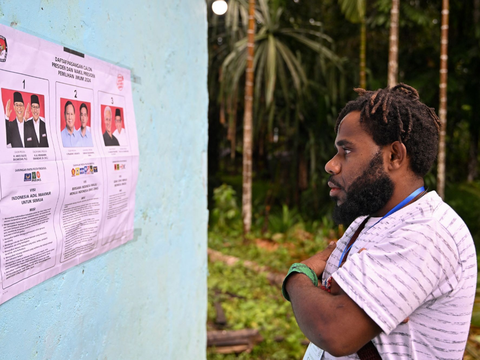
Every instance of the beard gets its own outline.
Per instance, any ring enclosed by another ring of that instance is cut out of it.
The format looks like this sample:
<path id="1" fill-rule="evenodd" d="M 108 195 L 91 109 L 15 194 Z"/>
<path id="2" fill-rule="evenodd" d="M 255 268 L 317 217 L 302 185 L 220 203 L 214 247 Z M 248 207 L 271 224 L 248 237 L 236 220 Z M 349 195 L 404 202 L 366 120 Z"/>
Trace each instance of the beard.
<path id="1" fill-rule="evenodd" d="M 383 158 L 379 151 L 372 159 L 369 165 L 361 175 L 355 179 L 346 192 L 346 200 L 341 204 L 335 206 L 333 213 L 333 220 L 338 224 L 350 225 L 357 217 L 365 215 L 370 215 L 375 213 L 383 208 L 393 195 L 394 188 L 394 184 L 383 169 Z M 336 197 L 331 198 L 336 201 Z"/>

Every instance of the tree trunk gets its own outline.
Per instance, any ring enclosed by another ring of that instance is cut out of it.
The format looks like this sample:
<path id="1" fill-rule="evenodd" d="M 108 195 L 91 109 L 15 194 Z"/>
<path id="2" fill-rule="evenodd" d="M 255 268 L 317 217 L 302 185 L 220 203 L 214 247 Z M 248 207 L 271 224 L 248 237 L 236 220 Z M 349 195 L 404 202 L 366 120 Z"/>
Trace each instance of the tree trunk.
<path id="1" fill-rule="evenodd" d="M 441 40 L 440 71 L 440 83 L 439 87 L 440 95 L 439 116 L 441 125 L 440 133 L 438 158 L 437 177 L 437 192 L 443 199 L 445 194 L 445 165 L 446 161 L 445 146 L 446 126 L 447 120 L 447 81 L 448 69 L 447 65 L 448 57 L 448 46 L 449 0 L 443 0 L 442 3 Z"/>
<path id="2" fill-rule="evenodd" d="M 254 17 L 255 5 L 255 0 L 249 0 L 249 17 L 247 41 L 247 59 L 246 74 L 245 97 L 243 145 L 243 181 L 242 204 L 242 209 L 243 229 L 245 234 L 250 232 L 251 228 L 252 210 L 252 163 L 253 133 L 252 129 L 253 125 L 252 114 L 254 75 L 253 61 L 254 57 L 254 47 L 255 25 Z"/>
<path id="3" fill-rule="evenodd" d="M 229 120 L 228 135 L 228 139 L 231 143 L 231 152 L 230 156 L 233 161 L 235 160 L 236 150 L 236 137 L 237 115 L 237 103 L 238 105 L 237 96 L 237 89 L 235 89 L 234 93 L 231 99 L 229 106 L 228 114 Z"/>
<path id="4" fill-rule="evenodd" d="M 366 34 L 366 16 L 364 16 L 361 20 L 360 48 L 360 88 L 366 89 Z M 364 3 L 364 7 L 366 7 L 366 0 Z M 366 14 L 366 9 L 364 9 L 364 14 Z"/>
<path id="5" fill-rule="evenodd" d="M 389 50 L 388 75 L 388 86 L 391 87 L 395 86 L 397 84 L 398 64 L 398 38 L 399 16 L 399 4 L 400 0 L 392 0 L 391 18 L 390 27 Z"/>

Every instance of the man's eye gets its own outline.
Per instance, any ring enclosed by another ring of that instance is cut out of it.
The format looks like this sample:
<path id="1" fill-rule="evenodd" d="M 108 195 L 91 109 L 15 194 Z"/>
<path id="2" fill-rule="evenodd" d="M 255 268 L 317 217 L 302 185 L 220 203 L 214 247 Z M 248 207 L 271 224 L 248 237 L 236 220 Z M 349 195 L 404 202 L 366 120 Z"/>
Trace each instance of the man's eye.
<path id="1" fill-rule="evenodd" d="M 343 150 L 345 154 L 346 155 L 347 155 L 352 151 L 349 149 L 343 149 Z"/>

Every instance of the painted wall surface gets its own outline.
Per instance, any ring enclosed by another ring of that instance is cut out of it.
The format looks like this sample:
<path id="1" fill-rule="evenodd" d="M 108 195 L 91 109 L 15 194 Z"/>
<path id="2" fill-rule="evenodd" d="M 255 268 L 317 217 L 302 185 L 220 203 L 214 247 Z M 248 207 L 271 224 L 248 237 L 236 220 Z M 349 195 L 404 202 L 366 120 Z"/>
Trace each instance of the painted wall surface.
<path id="1" fill-rule="evenodd" d="M 140 170 L 136 196 L 135 239 L 123 246 L 71 269 L 23 293 L 0 306 L 0 359 L 16 360 L 37 359 L 204 359 L 206 343 L 207 206 L 206 200 L 207 106 L 207 29 L 205 0 L 177 0 L 173 1 L 145 0 L 126 1 L 122 0 L 2 0 L 0 4 L 0 23 L 131 69 L 140 82 L 132 84 L 140 148 Z"/>

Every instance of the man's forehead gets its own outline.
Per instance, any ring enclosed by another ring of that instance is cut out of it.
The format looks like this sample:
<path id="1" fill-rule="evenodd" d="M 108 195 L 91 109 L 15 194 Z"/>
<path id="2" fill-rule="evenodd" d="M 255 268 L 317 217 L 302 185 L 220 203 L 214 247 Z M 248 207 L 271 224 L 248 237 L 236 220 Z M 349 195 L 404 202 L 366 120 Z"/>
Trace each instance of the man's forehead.
<path id="1" fill-rule="evenodd" d="M 350 144 L 366 144 L 372 142 L 374 142 L 372 137 L 362 125 L 360 121 L 360 111 L 352 111 L 345 116 L 340 122 L 337 131 L 337 135 L 335 141 L 336 146 L 342 146 Z"/>
<path id="2" fill-rule="evenodd" d="M 351 111 L 343 117 L 340 122 L 337 129 L 337 135 L 340 131 L 342 126 L 345 122 L 354 123 L 360 123 L 360 115 L 361 115 L 360 111 Z"/>

